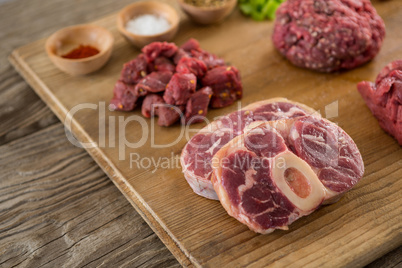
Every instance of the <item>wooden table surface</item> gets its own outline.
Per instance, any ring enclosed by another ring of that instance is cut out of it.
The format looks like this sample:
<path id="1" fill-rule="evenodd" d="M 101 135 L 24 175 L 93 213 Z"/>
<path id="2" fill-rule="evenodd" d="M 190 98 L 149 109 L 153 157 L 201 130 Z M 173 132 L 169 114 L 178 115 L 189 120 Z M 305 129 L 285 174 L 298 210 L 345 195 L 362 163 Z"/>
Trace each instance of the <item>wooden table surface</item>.
<path id="1" fill-rule="evenodd" d="M 14 48 L 47 36 L 60 28 L 70 25 L 88 22 L 118 10 L 134 0 L 109 1 L 105 0 L 0 0 L 0 7 L 0 203 L 0 267 L 38 267 L 42 266 L 55 267 L 99 266 L 112 267 L 118 266 L 133 267 L 176 267 L 180 266 L 173 256 L 135 210 L 85 151 L 72 145 L 66 138 L 63 125 L 8 63 L 7 58 Z M 396 267 L 402 264 L 402 246 L 371 263 L 368 267 Z"/>

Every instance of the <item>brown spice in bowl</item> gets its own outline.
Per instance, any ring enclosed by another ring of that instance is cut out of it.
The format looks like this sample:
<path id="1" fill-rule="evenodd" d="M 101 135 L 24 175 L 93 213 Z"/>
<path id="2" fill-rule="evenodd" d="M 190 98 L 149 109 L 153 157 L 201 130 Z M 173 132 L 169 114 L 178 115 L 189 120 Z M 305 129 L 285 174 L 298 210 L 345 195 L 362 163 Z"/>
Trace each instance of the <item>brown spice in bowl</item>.
<path id="1" fill-rule="evenodd" d="M 215 7 L 224 5 L 227 1 L 228 0 L 184 0 L 185 3 L 195 6 L 200 7 Z"/>

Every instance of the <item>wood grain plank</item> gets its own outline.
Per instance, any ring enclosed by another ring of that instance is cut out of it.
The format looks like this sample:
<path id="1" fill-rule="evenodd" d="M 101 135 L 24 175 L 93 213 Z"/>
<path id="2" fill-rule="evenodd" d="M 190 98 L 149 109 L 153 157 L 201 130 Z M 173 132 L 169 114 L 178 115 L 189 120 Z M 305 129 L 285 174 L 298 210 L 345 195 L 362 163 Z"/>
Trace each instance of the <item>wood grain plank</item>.
<path id="1" fill-rule="evenodd" d="M 176 243 L 166 231 L 166 230 L 160 227 L 152 214 L 150 214 L 144 203 L 139 200 L 133 188 L 123 180 L 119 179 L 121 176 L 117 168 L 112 164 L 103 156 L 103 152 L 97 147 L 87 151 L 110 178 L 114 178 L 112 180 L 115 184 L 126 197 L 127 199 L 153 230 L 166 245 L 170 245 L 169 249 L 176 257 L 182 265 L 190 267 L 191 265 L 190 261 L 186 258 L 185 253 L 176 246 Z M 72 129 L 78 140 L 87 143 L 93 142 L 91 138 L 83 132 L 77 131 L 76 130 L 82 127 L 74 120 L 72 122 Z M 66 110 L 64 107 L 55 105 L 50 107 L 54 113 L 58 116 L 60 120 L 64 121 Z M 37 80 L 32 77 L 22 75 L 28 83 L 35 88 L 39 88 L 42 83 L 37 84 Z M 59 103 L 49 95 L 44 94 L 38 91 L 36 91 L 41 98 L 49 103 Z M 23 66 L 18 66 L 20 62 L 14 58 L 12 53 L 10 60 L 17 69 L 22 70 Z"/>
<path id="2" fill-rule="evenodd" d="M 7 70 L 0 75 L 0 103 L 0 145 L 5 144 L 9 142 L 33 133 L 38 130 L 58 122 L 57 118 L 46 106 L 22 79 L 15 70 L 11 70 L 11 65 Z"/>
<path id="3" fill-rule="evenodd" d="M 79 175 L 89 177 L 85 179 L 74 177 L 83 184 L 98 179 L 104 186 L 93 185 L 93 190 L 85 197 L 77 197 L 76 186 L 61 189 L 59 184 L 57 189 L 36 186 L 37 190 L 31 190 L 31 185 L 40 180 L 59 181 L 76 175 L 75 171 L 58 163 L 68 160 L 56 156 L 48 150 L 53 150 L 59 154 L 64 154 L 63 146 L 71 146 L 63 134 L 63 126 L 59 124 L 57 118 L 7 61 L 8 56 L 14 48 L 48 35 L 62 27 L 79 23 L 83 23 L 117 10 L 133 1 L 123 0 L 117 2 L 93 0 L 81 1 L 51 0 L 14 0 L 0 6 L 0 89 L 0 146 L 15 141 L 11 146 L 1 147 L 0 164 L 1 170 L 8 173 L 0 175 L 0 186 L 8 189 L 6 195 L 1 194 L 1 232 L 7 226 L 7 236 L 0 241 L 1 248 L 0 267 L 10 267 L 20 262 L 19 266 L 36 267 L 49 261 L 48 266 L 60 266 L 66 262 L 75 267 L 88 262 L 90 266 L 98 266 L 103 263 L 109 266 L 141 267 L 178 266 L 171 254 L 119 192 L 100 172 L 99 168 L 82 149 L 75 148 L 75 154 L 80 155 L 73 164 L 79 169 L 87 169 L 97 173 L 97 178 L 93 177 L 92 173 Z M 43 200 L 40 205 L 56 201 L 59 194 L 48 195 L 62 189 L 68 204 L 61 204 L 56 211 L 47 213 L 46 208 L 28 204 L 38 199 Z M 12 153 L 14 148 L 30 148 L 28 143 L 37 142 L 42 146 L 48 146 L 49 137 L 55 132 L 56 136 L 64 145 L 52 140 L 54 144 L 48 148 L 35 148 L 27 152 Z M 90 224 L 97 223 L 107 223 L 98 211 L 110 214 L 111 220 L 109 224 L 104 225 L 88 236 L 86 232 L 92 230 Z M 34 225 L 24 221 L 31 221 L 24 210 L 28 208 L 38 211 L 33 221 L 45 223 Z M 23 162 L 27 171 L 20 173 L 7 167 L 11 165 L 16 167 Z M 78 245 L 62 241 L 72 235 L 76 241 L 80 241 Z M 30 135 L 50 126 L 52 127 L 33 139 Z M 47 164 L 47 170 L 37 169 L 39 159 Z M 69 218 L 78 217 L 82 222 L 70 222 Z M 21 196 L 7 200 L 12 194 Z M 61 228 L 68 231 L 63 238 Z M 87 197 L 93 198 L 95 202 L 88 202 Z M 112 200 L 113 208 L 105 200 Z M 62 167 L 64 172 L 55 172 Z M 7 166 L 3 165 L 7 157 Z M 98 213 L 93 213 L 93 206 Z M 19 228 L 26 225 L 23 231 Z M 77 185 L 69 181 L 70 185 Z"/>
<path id="4" fill-rule="evenodd" d="M 380 258 L 367 265 L 366 268 L 378 268 L 376 267 L 389 268 L 400 267 L 402 264 L 402 247 L 399 247 Z"/>
<path id="5" fill-rule="evenodd" d="M 20 266 L 25 267 L 81 267 L 85 266 L 158 267 L 178 267 L 179 265 L 175 259 L 143 220 L 93 161 L 83 150 L 72 145 L 66 140 L 62 124 L 58 123 L 23 139 L 0 146 L 0 164 L 2 171 L 0 182 L 0 267 Z"/>

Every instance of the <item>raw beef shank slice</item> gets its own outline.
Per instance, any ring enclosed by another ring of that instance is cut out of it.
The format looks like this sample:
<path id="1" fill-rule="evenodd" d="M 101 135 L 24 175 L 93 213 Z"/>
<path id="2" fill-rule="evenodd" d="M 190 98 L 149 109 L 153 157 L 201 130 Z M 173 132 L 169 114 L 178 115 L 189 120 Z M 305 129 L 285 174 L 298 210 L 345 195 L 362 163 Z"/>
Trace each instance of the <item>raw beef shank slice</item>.
<path id="1" fill-rule="evenodd" d="M 221 203 L 229 214 L 246 225 L 252 230 L 259 233 L 269 233 L 277 229 L 288 229 L 288 225 L 303 216 L 310 214 L 326 201 L 340 195 L 351 188 L 362 177 L 364 168 L 362 160 L 356 146 L 349 136 L 336 125 L 321 118 L 308 116 L 304 117 L 259 123 L 257 127 L 249 129 L 243 134 L 232 140 L 216 153 L 212 160 L 213 170 L 212 183 Z M 289 139 L 296 145 L 297 151 L 291 150 Z M 312 155 L 318 153 L 318 159 L 311 164 Z M 312 129 L 316 124 L 320 127 Z M 326 155 L 325 159 L 320 157 Z"/>

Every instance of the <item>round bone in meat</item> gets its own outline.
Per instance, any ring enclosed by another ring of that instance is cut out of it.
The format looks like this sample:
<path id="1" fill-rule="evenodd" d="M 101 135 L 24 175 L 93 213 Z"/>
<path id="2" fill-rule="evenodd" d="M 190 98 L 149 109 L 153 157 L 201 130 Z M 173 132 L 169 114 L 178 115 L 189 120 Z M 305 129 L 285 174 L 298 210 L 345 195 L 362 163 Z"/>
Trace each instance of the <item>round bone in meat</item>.
<path id="1" fill-rule="evenodd" d="M 287 151 L 272 159 L 272 170 L 271 172 L 273 180 L 278 188 L 289 200 L 293 204 L 301 211 L 308 213 L 317 208 L 323 200 L 325 195 L 325 190 L 317 176 L 308 164 L 290 151 Z"/>

